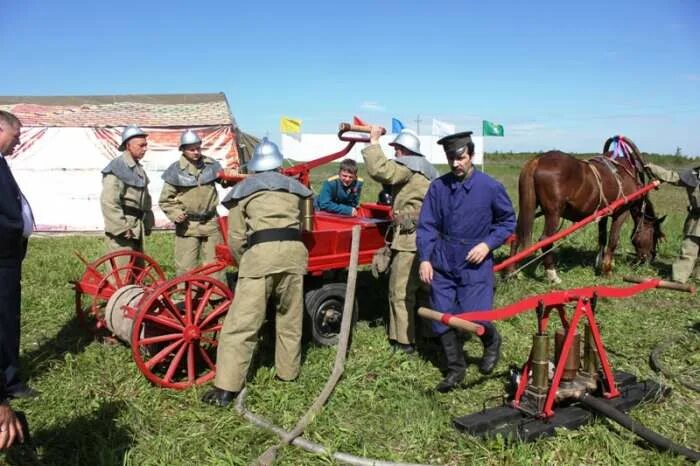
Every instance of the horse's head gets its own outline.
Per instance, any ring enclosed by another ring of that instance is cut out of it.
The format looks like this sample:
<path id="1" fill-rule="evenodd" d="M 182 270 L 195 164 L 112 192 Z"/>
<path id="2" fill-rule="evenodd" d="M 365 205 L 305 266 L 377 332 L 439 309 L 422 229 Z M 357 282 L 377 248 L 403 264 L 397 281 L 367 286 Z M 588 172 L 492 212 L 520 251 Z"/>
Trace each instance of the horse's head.
<path id="1" fill-rule="evenodd" d="M 632 233 L 632 243 L 635 248 L 637 260 L 641 263 L 654 260 L 656 256 L 658 243 L 665 237 L 661 229 L 661 225 L 666 217 L 657 218 L 650 200 L 645 197 L 639 205 L 632 207 L 631 211 L 634 221 L 634 229 Z"/>

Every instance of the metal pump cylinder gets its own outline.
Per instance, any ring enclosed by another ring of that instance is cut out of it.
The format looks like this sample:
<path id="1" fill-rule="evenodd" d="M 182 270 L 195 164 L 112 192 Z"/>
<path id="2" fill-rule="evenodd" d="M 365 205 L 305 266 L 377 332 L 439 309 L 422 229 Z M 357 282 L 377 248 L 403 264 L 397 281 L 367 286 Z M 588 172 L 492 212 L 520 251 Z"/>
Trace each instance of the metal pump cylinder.
<path id="1" fill-rule="evenodd" d="M 561 381 L 565 382 L 569 382 L 574 380 L 578 372 L 580 365 L 580 334 L 575 333 L 571 347 L 567 357 Z M 566 333 L 564 329 L 558 329 L 555 335 L 555 360 L 559 362 L 564 341 L 566 337 Z"/>
<path id="2" fill-rule="evenodd" d="M 532 357 L 532 386 L 541 390 L 546 390 L 548 386 L 549 352 L 549 338 L 547 333 L 541 334 L 537 334 L 533 335 Z"/>
<path id="3" fill-rule="evenodd" d="M 598 365 L 598 353 L 593 338 L 591 330 L 589 325 L 586 324 L 584 334 L 584 345 L 583 366 L 582 371 L 590 375 L 594 375 L 597 373 Z"/>
<path id="4" fill-rule="evenodd" d="M 105 319 L 107 327 L 117 338 L 130 345 L 134 321 L 131 309 L 135 309 L 141 300 L 146 289 L 139 285 L 127 285 L 116 290 L 107 303 L 105 307 Z"/>
<path id="5" fill-rule="evenodd" d="M 314 209 L 312 197 L 308 197 L 301 200 L 301 227 L 303 231 L 309 232 L 313 230 L 313 221 Z"/>

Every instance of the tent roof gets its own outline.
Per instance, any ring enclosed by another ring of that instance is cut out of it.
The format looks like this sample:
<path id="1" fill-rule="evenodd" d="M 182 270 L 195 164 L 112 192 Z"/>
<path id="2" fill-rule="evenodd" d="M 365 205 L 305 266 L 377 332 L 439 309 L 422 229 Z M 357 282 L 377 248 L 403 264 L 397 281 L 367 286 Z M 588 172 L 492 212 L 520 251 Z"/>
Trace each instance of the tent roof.
<path id="1" fill-rule="evenodd" d="M 224 93 L 212 93 L 208 94 L 172 94 L 93 96 L 0 96 L 0 110 L 12 112 L 22 121 L 23 126 L 32 127 L 100 127 L 123 126 L 131 124 L 147 127 L 185 127 L 219 125 L 235 125 L 226 97 Z"/>

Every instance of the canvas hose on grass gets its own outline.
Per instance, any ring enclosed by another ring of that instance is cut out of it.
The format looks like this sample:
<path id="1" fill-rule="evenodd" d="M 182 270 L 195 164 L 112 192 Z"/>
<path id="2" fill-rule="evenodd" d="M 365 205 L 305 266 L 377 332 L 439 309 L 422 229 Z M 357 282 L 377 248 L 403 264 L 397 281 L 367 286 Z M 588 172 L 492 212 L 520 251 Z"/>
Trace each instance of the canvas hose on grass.
<path id="1" fill-rule="evenodd" d="M 269 448 L 261 455 L 257 459 L 255 463 L 265 466 L 269 466 L 275 462 L 278 450 L 288 444 L 293 445 L 315 454 L 333 457 L 337 461 L 348 464 L 360 466 L 426 466 L 428 465 L 387 462 L 340 452 L 333 453 L 325 447 L 301 437 L 304 430 L 320 412 L 342 376 L 351 334 L 354 297 L 359 255 L 360 232 L 361 227 L 357 225 L 352 228 L 351 250 L 345 302 L 342 318 L 341 327 L 333 371 L 321 392 L 308 410 L 299 420 L 292 431 L 287 431 L 265 419 L 249 411 L 244 404 L 248 391 L 247 387 L 243 389 L 237 398 L 235 408 L 247 421 L 259 427 L 272 432 L 280 437 L 280 442 Z"/>

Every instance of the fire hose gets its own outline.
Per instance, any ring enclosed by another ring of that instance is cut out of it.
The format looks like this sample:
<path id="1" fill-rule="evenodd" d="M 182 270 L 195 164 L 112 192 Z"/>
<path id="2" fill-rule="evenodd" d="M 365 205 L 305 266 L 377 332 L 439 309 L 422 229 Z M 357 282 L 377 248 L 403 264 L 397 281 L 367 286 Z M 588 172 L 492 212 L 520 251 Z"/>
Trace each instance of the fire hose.
<path id="1" fill-rule="evenodd" d="M 679 383 L 685 387 L 696 392 L 700 392 L 700 385 L 691 382 L 670 371 L 661 361 L 661 354 L 670 346 L 680 340 L 683 341 L 683 338 L 673 337 L 665 340 L 660 343 L 654 348 L 650 354 L 650 366 L 656 371 L 671 379 L 675 379 Z"/>
<path id="2" fill-rule="evenodd" d="M 295 437 L 291 442 L 291 444 L 311 453 L 322 455 L 331 456 L 336 460 L 343 463 L 358 466 L 430 466 L 421 464 L 388 462 L 364 457 L 361 457 L 341 452 L 337 452 L 333 453 L 325 447 L 317 443 L 311 441 L 303 437 Z M 274 424 L 270 421 L 249 411 L 245 405 L 245 399 L 249 390 L 246 386 L 241 392 L 237 398 L 235 406 L 238 413 L 244 417 L 247 421 L 256 426 L 274 433 L 281 438 L 287 438 L 291 433 Z"/>
<path id="3" fill-rule="evenodd" d="M 606 401 L 586 393 L 578 399 L 585 405 L 594 411 L 612 420 L 661 450 L 675 453 L 695 462 L 700 461 L 700 452 L 695 451 L 683 446 L 677 444 L 644 426 L 636 421 L 626 414 L 611 406 Z"/>
<path id="4" fill-rule="evenodd" d="M 245 400 L 248 391 L 247 387 L 243 389 L 237 398 L 235 408 L 247 421 L 259 427 L 272 432 L 279 436 L 281 441 L 264 452 L 257 460 L 257 464 L 268 466 L 274 463 L 278 449 L 287 444 L 291 444 L 312 453 L 324 455 L 331 455 L 338 461 L 348 464 L 360 466 L 425 466 L 421 465 L 389 462 L 360 457 L 340 452 L 332 453 L 325 447 L 300 437 L 304 430 L 320 412 L 322 408 L 332 393 L 343 373 L 350 338 L 358 260 L 359 256 L 360 226 L 355 226 L 352 230 L 351 252 L 345 302 L 334 368 L 322 391 L 314 401 L 312 405 L 297 423 L 291 432 L 287 431 L 265 419 L 250 412 L 245 406 Z"/>

